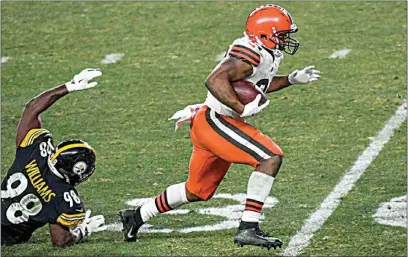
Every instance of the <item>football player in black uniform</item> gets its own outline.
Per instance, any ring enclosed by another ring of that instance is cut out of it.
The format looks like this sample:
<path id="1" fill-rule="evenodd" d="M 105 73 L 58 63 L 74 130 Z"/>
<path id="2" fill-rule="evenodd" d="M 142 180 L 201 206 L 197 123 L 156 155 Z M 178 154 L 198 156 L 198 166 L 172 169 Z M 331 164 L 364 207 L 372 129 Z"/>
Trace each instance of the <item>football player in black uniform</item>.
<path id="1" fill-rule="evenodd" d="M 104 225 L 104 218 L 101 214 L 90 218 L 90 211 L 84 212 L 84 208 L 75 186 L 87 179 L 95 171 L 95 150 L 83 140 L 72 139 L 59 143 L 55 148 L 51 133 L 42 127 L 40 114 L 62 97 L 73 91 L 82 90 L 96 86 L 97 82 L 88 83 L 91 79 L 103 75 L 99 69 L 85 69 L 74 77 L 71 81 L 42 93 L 27 103 L 18 126 L 16 140 L 16 153 L 14 161 L 1 185 L 1 245 L 12 245 L 28 241 L 35 230 L 48 223 L 50 230 L 52 245 L 57 246 L 64 246 L 76 243 L 92 233 L 106 229 Z M 71 229 L 73 225 L 77 227 Z"/>

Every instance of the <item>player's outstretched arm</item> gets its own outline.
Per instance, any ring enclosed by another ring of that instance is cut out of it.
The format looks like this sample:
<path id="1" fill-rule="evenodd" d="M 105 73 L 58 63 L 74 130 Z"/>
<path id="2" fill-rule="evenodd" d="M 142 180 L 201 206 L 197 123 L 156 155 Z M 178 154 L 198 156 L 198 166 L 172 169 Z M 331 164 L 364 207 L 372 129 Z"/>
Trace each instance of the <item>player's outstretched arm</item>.
<path id="1" fill-rule="evenodd" d="M 91 211 L 87 210 L 84 221 L 80 224 L 74 229 L 72 230 L 67 226 L 57 223 L 49 225 L 51 237 L 52 244 L 56 247 L 63 247 L 71 245 L 79 242 L 86 237 L 93 233 L 102 231 L 106 230 L 105 220 L 103 215 L 97 215 L 90 218 Z"/>
<path id="2" fill-rule="evenodd" d="M 272 80 L 266 93 L 269 93 L 274 92 L 289 86 L 292 85 L 289 81 L 288 78 L 287 74 L 286 76 L 275 76 Z"/>
<path id="3" fill-rule="evenodd" d="M 219 100 L 220 102 L 234 110 L 236 113 L 241 114 L 243 113 L 245 106 L 240 102 L 233 89 L 230 83 L 233 82 L 239 81 L 251 75 L 253 71 L 252 66 L 247 63 L 235 58 L 229 58 L 215 69 L 207 78 L 205 82 L 206 86 L 213 96 Z"/>
<path id="4" fill-rule="evenodd" d="M 318 80 L 320 77 L 320 71 L 316 70 L 314 66 L 309 66 L 301 70 L 296 70 L 290 73 L 289 75 L 285 76 L 275 76 L 271 82 L 268 89 L 266 93 L 271 93 L 295 84 L 305 84 L 314 81 Z"/>
<path id="5" fill-rule="evenodd" d="M 29 101 L 26 105 L 19 123 L 17 131 L 16 142 L 16 146 L 18 147 L 26 135 L 31 129 L 38 128 L 42 127 L 40 116 L 41 113 L 46 110 L 54 103 L 59 99 L 64 96 L 70 92 L 75 91 L 82 90 L 96 86 L 98 82 L 87 83 L 94 78 L 102 75 L 102 72 L 98 69 L 86 69 L 74 76 L 72 80 L 64 84 L 46 91 L 37 96 Z"/>

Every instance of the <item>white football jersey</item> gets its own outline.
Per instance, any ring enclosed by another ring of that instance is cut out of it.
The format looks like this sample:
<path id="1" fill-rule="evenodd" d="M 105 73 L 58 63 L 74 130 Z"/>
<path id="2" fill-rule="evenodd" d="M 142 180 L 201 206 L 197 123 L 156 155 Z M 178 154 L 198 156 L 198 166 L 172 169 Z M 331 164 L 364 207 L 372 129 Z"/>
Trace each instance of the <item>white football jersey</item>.
<path id="1" fill-rule="evenodd" d="M 266 92 L 270 83 L 277 72 L 279 65 L 283 58 L 283 53 L 279 50 L 273 50 L 267 51 L 258 44 L 251 41 L 245 36 L 235 40 L 229 48 L 224 58 L 215 68 L 216 69 L 231 56 L 237 58 L 250 64 L 253 68 L 253 73 L 248 77 L 245 80 L 250 82 L 257 86 L 261 91 Z M 208 91 L 206 101 L 203 103 L 220 114 L 235 117 L 239 117 L 239 115 L 230 108 L 224 105 L 218 100 Z"/>

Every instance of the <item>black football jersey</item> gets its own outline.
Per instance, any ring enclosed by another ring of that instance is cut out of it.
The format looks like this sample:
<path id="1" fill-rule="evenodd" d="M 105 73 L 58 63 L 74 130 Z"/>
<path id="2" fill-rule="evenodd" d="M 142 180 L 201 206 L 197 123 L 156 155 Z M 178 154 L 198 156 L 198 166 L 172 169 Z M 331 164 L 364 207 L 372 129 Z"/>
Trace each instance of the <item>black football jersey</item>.
<path id="1" fill-rule="evenodd" d="M 2 236 L 4 232 L 13 234 L 14 237 L 26 237 L 31 234 L 38 228 L 48 223 L 59 223 L 65 226 L 69 226 L 81 223 L 85 217 L 83 204 L 75 188 L 71 185 L 58 173 L 54 173 L 48 164 L 50 155 L 54 153 L 53 137 L 47 129 L 32 129 L 27 134 L 17 149 L 14 161 L 1 185 L 1 212 Z"/>

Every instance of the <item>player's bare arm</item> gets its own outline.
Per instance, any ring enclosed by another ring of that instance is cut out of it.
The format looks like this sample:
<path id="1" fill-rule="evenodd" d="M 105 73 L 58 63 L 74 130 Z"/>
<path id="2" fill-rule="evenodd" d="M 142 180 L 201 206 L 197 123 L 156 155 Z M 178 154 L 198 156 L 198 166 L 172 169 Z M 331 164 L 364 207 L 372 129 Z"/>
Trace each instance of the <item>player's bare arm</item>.
<path id="1" fill-rule="evenodd" d="M 277 91 L 287 87 L 293 84 L 289 83 L 288 76 L 275 76 L 272 80 L 266 93 L 269 93 Z"/>
<path id="2" fill-rule="evenodd" d="M 51 238 L 52 245 L 56 247 L 61 247 L 68 246 L 80 241 L 83 237 L 80 233 L 76 233 L 67 227 L 60 224 L 50 224 L 49 226 L 50 230 Z"/>
<path id="3" fill-rule="evenodd" d="M 21 142 L 29 130 L 36 128 L 41 128 L 42 126 L 40 116 L 41 113 L 46 110 L 54 103 L 59 99 L 64 96 L 68 94 L 68 91 L 65 85 L 62 85 L 46 91 L 42 93 L 36 97 L 30 100 L 26 105 L 19 123 L 17 131 L 16 142 L 16 146 L 19 146 Z"/>
<path id="4" fill-rule="evenodd" d="M 75 76 L 72 80 L 64 84 L 54 88 L 46 91 L 29 101 L 26 105 L 19 123 L 17 131 L 16 142 L 16 146 L 18 147 L 29 130 L 36 128 L 41 128 L 42 124 L 41 123 L 40 114 L 47 109 L 59 99 L 64 96 L 68 94 L 69 92 L 81 90 L 93 87 L 97 85 L 97 82 L 88 83 L 88 81 L 94 78 L 103 75 L 99 69 L 85 69 L 80 73 Z"/>
<path id="5" fill-rule="evenodd" d="M 91 218 L 91 211 L 87 210 L 84 221 L 76 226 L 75 230 L 71 228 L 58 223 L 49 225 L 51 235 L 51 239 L 53 246 L 60 247 L 68 246 L 80 242 L 84 238 L 92 234 L 93 233 L 106 230 L 104 215 L 96 215 Z"/>
<path id="6" fill-rule="evenodd" d="M 233 82 L 242 80 L 252 74 L 253 70 L 251 65 L 236 58 L 231 57 L 215 69 L 207 78 L 205 82 L 206 86 L 213 96 L 217 98 L 221 102 L 235 111 L 236 113 L 241 114 L 243 113 L 245 106 L 240 102 L 235 93 L 230 83 Z"/>
<path id="7" fill-rule="evenodd" d="M 275 76 L 272 80 L 266 93 L 271 93 L 295 84 L 304 84 L 318 80 L 320 77 L 320 71 L 316 70 L 314 66 L 309 66 L 301 70 L 296 70 L 292 72 L 288 75 L 282 76 Z"/>
<path id="8" fill-rule="evenodd" d="M 266 93 L 271 93 L 295 84 L 304 84 L 318 80 L 320 77 L 320 71 L 316 70 L 314 66 L 309 66 L 301 70 L 296 70 L 290 73 L 289 75 L 285 76 L 275 76 L 272 80 Z"/>

